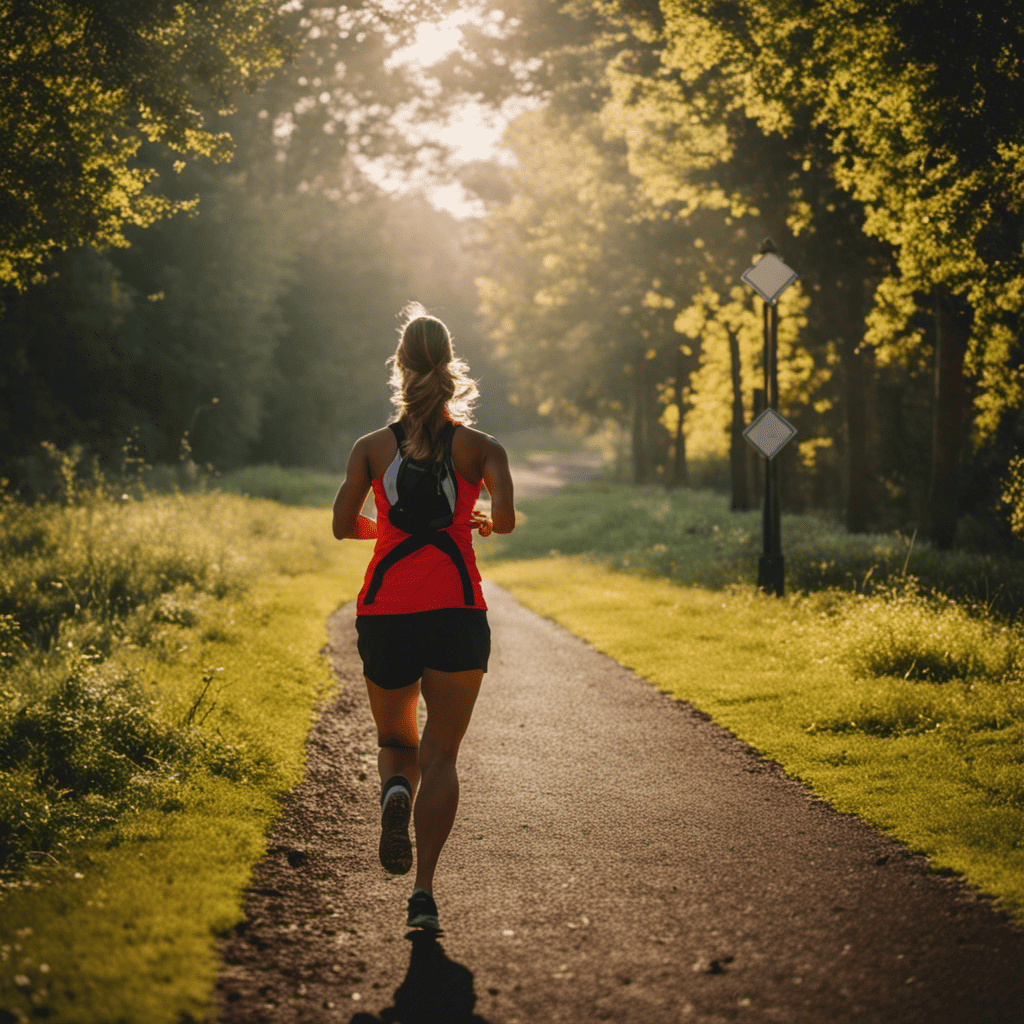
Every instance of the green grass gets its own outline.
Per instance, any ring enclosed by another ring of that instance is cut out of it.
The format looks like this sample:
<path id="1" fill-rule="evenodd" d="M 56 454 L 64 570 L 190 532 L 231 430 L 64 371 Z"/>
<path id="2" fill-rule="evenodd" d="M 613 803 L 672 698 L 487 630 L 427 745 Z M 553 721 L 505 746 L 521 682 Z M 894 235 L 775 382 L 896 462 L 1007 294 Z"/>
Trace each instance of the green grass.
<path id="1" fill-rule="evenodd" d="M 610 483 L 573 484 L 548 497 L 516 500 L 524 526 L 498 543 L 506 558 L 535 558 L 555 551 L 563 555 L 586 554 L 608 566 L 715 589 L 756 580 L 758 557 L 762 549 L 761 511 L 729 512 L 727 498 L 714 491 L 680 489 L 670 492 L 657 485 L 639 487 Z M 917 578 L 924 589 L 986 606 L 1010 618 L 1024 605 L 1024 561 L 965 551 L 937 552 L 919 538 L 898 534 L 848 535 L 837 520 L 823 515 L 782 515 L 781 526 L 787 591 L 818 591 L 831 588 L 869 593 L 887 588 L 906 575 Z"/>
<path id="2" fill-rule="evenodd" d="M 783 527 L 789 585 L 804 583 L 782 600 L 760 594 L 751 583 L 759 545 L 748 538 L 756 514 L 732 515 L 719 495 L 591 485 L 520 503 L 525 516 L 514 534 L 482 549 L 483 574 L 671 695 L 693 703 L 842 810 L 852 812 L 929 856 L 935 867 L 959 873 L 998 898 L 1017 919 L 1024 922 L 1024 631 L 1013 619 L 1016 608 L 1004 597 L 1021 579 L 1020 564 L 915 547 L 903 576 L 910 545 L 904 538 L 845 538 L 837 528 L 813 517 L 787 517 Z M 972 599 L 986 578 L 1003 583 L 1003 603 L 997 610 Z M 812 571 L 817 560 L 829 563 L 819 576 Z"/>
<path id="3" fill-rule="evenodd" d="M 288 505 L 330 508 L 344 476 L 344 472 L 333 474 L 317 470 L 281 467 L 272 465 L 249 466 L 226 474 L 216 481 L 217 488 L 226 493 L 232 493 L 271 500 Z"/>
<path id="4" fill-rule="evenodd" d="M 131 809 L 166 802 L 177 781 L 201 769 L 231 778 L 272 773 L 273 767 L 258 744 L 221 727 L 224 704 L 204 729 L 217 694 L 226 686 L 221 665 L 202 665 L 182 683 L 175 674 L 199 650 L 238 635 L 233 620 L 253 582 L 270 573 L 299 574 L 317 571 L 336 544 L 327 532 L 327 512 L 319 513 L 319 536 L 303 522 L 296 526 L 280 506 L 226 495 L 202 494 L 135 497 L 105 484 L 83 489 L 71 501 L 22 503 L 8 497 L 0 501 L 0 656 L 6 673 L 0 692 L 0 870 L 16 870 L 29 854 L 53 854 Z"/>
<path id="5" fill-rule="evenodd" d="M 305 737 L 329 679 L 319 651 L 328 614 L 357 591 L 369 552 L 367 545 L 334 543 L 327 522 L 336 479 L 263 467 L 251 475 L 249 494 L 272 492 L 303 509 L 220 492 L 140 497 L 135 489 L 64 492 L 64 503 L 0 505 L 0 658 L 4 672 L 0 711 L 7 762 L 0 767 L 0 822 L 15 823 L 31 841 L 10 863 L 0 895 L 0 1018 L 155 1023 L 208 1018 L 218 962 L 217 943 L 240 919 L 240 896 L 285 791 L 300 777 Z M 699 706 L 845 811 L 853 811 L 931 856 L 936 866 L 962 872 L 1024 920 L 1024 736 L 1019 627 L 1012 622 L 1021 566 L 976 556 L 940 554 L 902 537 L 848 538 L 825 518 L 785 517 L 783 527 L 790 597 L 762 598 L 751 585 L 760 539 L 758 513 L 731 515 L 717 494 L 592 485 L 521 503 L 525 516 L 514 534 L 479 544 L 484 574 L 664 689 Z M 110 755 L 134 744 L 134 768 Z"/>
<path id="6" fill-rule="evenodd" d="M 160 686 L 186 700 L 201 688 L 204 666 L 219 665 L 226 688 L 210 722 L 235 737 L 257 738 L 274 770 L 273 777 L 232 780 L 207 773 L 198 774 L 179 790 L 177 802 L 166 808 L 149 808 L 122 818 L 118 823 L 58 857 L 59 863 L 45 859 L 3 897 L 0 938 L 0 1006 L 27 1014 L 44 1005 L 57 1020 L 72 1022 L 120 1021 L 156 1024 L 208 1017 L 220 960 L 215 941 L 241 920 L 240 894 L 265 846 L 264 835 L 278 812 L 277 795 L 294 785 L 301 773 L 304 743 L 317 697 L 325 693 L 328 681 L 325 664 L 317 653 L 326 638 L 324 621 L 338 603 L 352 595 L 366 558 L 356 546 L 340 545 L 319 572 L 268 576 L 254 585 L 247 598 L 224 609 L 234 619 L 231 639 L 195 643 L 190 658 L 160 673 Z M 292 524 L 312 530 L 323 524 L 308 514 L 297 513 Z"/>
<path id="7" fill-rule="evenodd" d="M 140 499 L 96 487 L 60 504 L 3 503 L 1 541 L 6 547 L 0 582 L 5 673 L 0 711 L 0 830 L 7 828 L 6 867 L 0 897 L 0 1020 L 172 1022 L 208 1018 L 219 959 L 216 941 L 240 920 L 240 897 L 279 806 L 278 797 L 298 780 L 313 710 L 330 685 L 322 648 L 327 615 L 357 592 L 368 553 L 365 546 L 336 543 L 329 533 L 329 513 L 220 494 L 169 495 Z"/>

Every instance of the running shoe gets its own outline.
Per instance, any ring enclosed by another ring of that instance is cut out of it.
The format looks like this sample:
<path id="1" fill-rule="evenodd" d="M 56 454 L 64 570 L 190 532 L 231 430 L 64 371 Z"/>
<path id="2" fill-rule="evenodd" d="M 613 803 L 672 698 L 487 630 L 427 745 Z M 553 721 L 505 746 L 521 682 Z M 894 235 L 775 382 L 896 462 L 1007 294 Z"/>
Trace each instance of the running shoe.
<path id="1" fill-rule="evenodd" d="M 382 791 L 382 813 L 379 852 L 380 863 L 390 873 L 398 875 L 408 873 L 412 864 L 412 850 L 409 834 L 409 824 L 411 813 L 411 788 L 405 776 L 397 775 L 388 780 Z"/>
<path id="2" fill-rule="evenodd" d="M 408 926 L 435 931 L 440 931 L 437 907 L 431 893 L 417 887 L 408 901 Z"/>

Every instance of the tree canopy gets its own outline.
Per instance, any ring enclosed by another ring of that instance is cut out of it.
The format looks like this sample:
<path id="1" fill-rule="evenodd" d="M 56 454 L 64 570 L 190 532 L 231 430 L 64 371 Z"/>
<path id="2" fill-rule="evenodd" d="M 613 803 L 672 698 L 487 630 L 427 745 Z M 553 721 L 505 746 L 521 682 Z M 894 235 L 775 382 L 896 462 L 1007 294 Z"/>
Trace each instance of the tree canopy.
<path id="1" fill-rule="evenodd" d="M 4 151 L 0 181 L 5 200 L 0 218 L 0 283 L 24 286 L 56 251 L 87 245 L 125 245 L 127 225 L 149 225 L 162 215 L 189 207 L 189 199 L 172 200 L 150 188 L 158 173 L 145 147 L 162 143 L 183 161 L 198 155 L 224 160 L 230 153 L 230 137 L 211 124 L 210 112 L 226 112 L 236 88 L 252 89 L 292 54 L 292 43 L 281 30 L 275 2 L 263 0 L 1 0 L 0 33 L 6 43 L 0 53 L 0 146 Z"/>
<path id="2" fill-rule="evenodd" d="M 413 297 L 447 317 L 477 371 L 494 371 L 473 329 L 473 288 L 464 229 L 448 215 L 386 195 L 365 171 L 366 161 L 387 155 L 396 166 L 410 165 L 424 156 L 406 140 L 393 114 L 429 104 L 406 68 L 389 63 L 388 56 L 410 40 L 424 5 L 376 3 L 347 7 L 293 1 L 261 29 L 287 61 L 261 54 L 259 89 L 230 91 L 225 71 L 220 96 L 187 73 L 200 56 L 180 40 L 181 63 L 152 48 L 146 52 L 171 94 L 176 73 L 190 98 L 189 133 L 202 131 L 215 159 L 201 159 L 201 140 L 188 134 L 194 158 L 180 163 L 175 123 L 157 140 L 144 139 L 124 167 L 142 189 L 133 198 L 162 216 L 151 222 L 124 206 L 115 208 L 116 233 L 86 237 L 66 209 L 50 210 L 64 245 L 42 247 L 21 269 L 46 279 L 7 289 L 0 327 L 0 439 L 8 468 L 41 441 L 84 443 L 101 455 L 117 451 L 131 433 L 148 459 L 173 461 L 184 437 L 199 460 L 229 467 L 252 459 L 337 467 L 344 446 L 388 412 L 383 362 L 394 350 L 398 310 Z M 168 24 L 180 6 L 195 30 L 194 44 L 242 57 L 245 51 L 227 38 L 202 43 L 200 13 L 213 33 L 221 23 L 212 5 L 95 5 L 106 22 L 90 31 L 132 41 L 144 25 Z M 85 215 L 95 211 L 97 201 L 74 186 L 72 166 L 42 161 Z M 140 63 L 132 75 L 141 91 L 156 89 Z M 67 50 L 67 64 L 83 77 L 90 66 Z M 491 413 L 501 416 L 504 407 L 491 396 Z M 241 16 L 246 5 L 219 5 Z M 128 125 L 131 108 L 117 114 Z"/>
<path id="3" fill-rule="evenodd" d="M 27 433 L 8 415 L 9 438 L 101 429 L 100 402 L 69 397 L 60 365 L 94 366 L 115 425 L 144 423 L 162 453 L 187 429 L 198 448 L 227 460 L 318 461 L 381 400 L 364 371 L 392 345 L 380 327 L 415 289 L 443 295 L 474 340 L 469 284 L 478 277 L 481 321 L 502 361 L 486 363 L 529 414 L 614 424 L 630 437 L 634 480 L 685 481 L 692 455 L 712 467 L 730 453 L 732 486 L 751 476 L 737 433 L 762 402 L 761 307 L 739 280 L 769 235 L 801 280 L 782 300 L 779 405 L 800 431 L 781 456 L 784 495 L 790 505 L 841 508 L 851 531 L 921 524 L 940 546 L 953 543 L 959 513 L 997 518 L 999 482 L 1023 436 L 1024 17 L 1006 0 L 981 5 L 919 0 L 779 0 L 496 0 L 474 6 L 455 50 L 420 76 L 391 58 L 425 18 L 450 11 L 428 0 L 266 4 L 251 0 L 43 3 L 0 0 L 0 21 L 11 36 L 0 135 L 13 157 L 0 178 L 13 199 L 0 222 L 0 275 L 9 287 L 1 386 L 37 390 L 44 415 Z M 458 175 L 489 209 L 479 228 L 382 193 L 372 161 L 402 173 L 447 170 L 443 146 L 409 143 L 402 124 L 425 123 L 465 99 L 528 108 L 507 133 L 515 163 L 465 166 Z M 163 218 L 200 197 L 197 217 Z"/>

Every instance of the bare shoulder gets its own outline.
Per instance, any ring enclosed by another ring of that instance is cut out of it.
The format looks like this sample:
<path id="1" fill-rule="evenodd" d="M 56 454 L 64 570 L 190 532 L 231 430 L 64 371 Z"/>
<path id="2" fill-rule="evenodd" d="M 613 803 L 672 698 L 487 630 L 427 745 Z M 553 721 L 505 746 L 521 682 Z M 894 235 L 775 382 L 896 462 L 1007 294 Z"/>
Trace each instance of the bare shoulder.
<path id="1" fill-rule="evenodd" d="M 371 446 L 378 444 L 386 439 L 394 439 L 394 434 L 390 427 L 385 426 L 362 436 L 357 440 L 356 444 L 364 444 Z"/>
<path id="2" fill-rule="evenodd" d="M 456 431 L 454 445 L 460 441 L 468 448 L 483 455 L 492 453 L 498 450 L 505 451 L 495 437 L 482 431 L 463 425 L 461 430 Z"/>
<path id="3" fill-rule="evenodd" d="M 463 477 L 474 484 L 482 480 L 485 475 L 485 467 L 496 459 L 503 459 L 505 455 L 504 450 L 494 437 L 484 432 L 463 425 L 455 432 L 452 443 L 452 452 L 456 468 Z"/>
<path id="4" fill-rule="evenodd" d="M 384 435 L 391 435 L 389 429 L 385 428 L 361 436 L 355 441 L 351 450 L 351 458 L 358 458 L 371 459 L 374 453 L 379 451 L 385 439 Z"/>
<path id="5" fill-rule="evenodd" d="M 383 475 L 398 449 L 394 433 L 387 426 L 361 436 L 355 443 L 352 451 L 353 457 L 362 457 L 367 461 L 370 479 L 376 479 Z"/>

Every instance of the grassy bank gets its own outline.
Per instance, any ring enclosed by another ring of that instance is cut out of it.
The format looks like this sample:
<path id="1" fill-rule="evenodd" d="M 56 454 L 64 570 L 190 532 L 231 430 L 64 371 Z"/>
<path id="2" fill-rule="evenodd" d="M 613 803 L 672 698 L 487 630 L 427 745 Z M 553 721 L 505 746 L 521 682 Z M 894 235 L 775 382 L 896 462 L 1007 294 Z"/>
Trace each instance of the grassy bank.
<path id="1" fill-rule="evenodd" d="M 5 868 L 0 903 L 0 1020 L 177 1022 L 206 1016 L 219 963 L 214 942 L 240 919 L 240 894 L 279 807 L 278 796 L 297 781 L 313 709 L 330 682 L 321 649 L 326 616 L 358 589 L 367 552 L 331 539 L 327 513 L 218 494 L 127 496 L 96 488 L 64 502 L 24 506 L 8 500 L 2 510 L 3 569 L 0 586 L 5 677 L 0 714 L 0 829 Z"/>
<path id="2" fill-rule="evenodd" d="M 514 534 L 485 549 L 483 574 L 670 694 L 693 703 L 841 809 L 855 813 L 928 855 L 937 869 L 962 873 L 1024 922 L 1024 632 L 1014 620 L 1021 565 L 975 555 L 939 553 L 900 537 L 852 538 L 825 521 L 789 516 L 783 526 L 789 593 L 783 600 L 762 596 L 752 584 L 759 544 L 755 514 L 733 515 L 715 495 L 591 485 L 520 503 L 525 518 Z"/>
<path id="3" fill-rule="evenodd" d="M 586 554 L 611 567 L 714 589 L 756 581 L 758 556 L 763 548 L 761 511 L 729 512 L 727 498 L 713 491 L 680 489 L 670 492 L 659 486 L 638 487 L 609 483 L 574 484 L 545 498 L 516 500 L 526 525 L 499 543 L 505 558 L 535 558 L 554 552 L 566 555 Z M 781 524 L 787 591 L 818 591 L 832 588 L 869 593 L 884 589 L 907 575 L 918 579 L 923 587 L 1013 618 L 1024 605 L 1024 561 L 968 551 L 937 552 L 919 538 L 896 533 L 848 535 L 839 522 L 827 515 L 782 515 Z"/>

